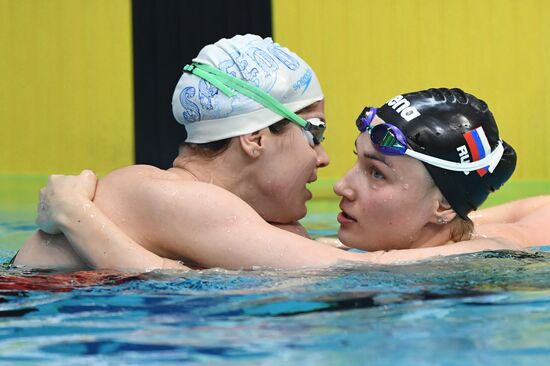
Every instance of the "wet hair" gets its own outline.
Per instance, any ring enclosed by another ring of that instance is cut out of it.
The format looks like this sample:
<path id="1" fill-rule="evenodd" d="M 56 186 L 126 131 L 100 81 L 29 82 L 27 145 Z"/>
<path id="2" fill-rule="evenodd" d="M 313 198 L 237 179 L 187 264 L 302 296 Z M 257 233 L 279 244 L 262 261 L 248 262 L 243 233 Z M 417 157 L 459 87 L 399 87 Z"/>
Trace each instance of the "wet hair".
<path id="1" fill-rule="evenodd" d="M 450 239 L 454 242 L 465 241 L 471 239 L 473 232 L 474 228 L 474 224 L 472 220 L 467 217 L 464 218 L 458 215 L 448 224 L 451 225 L 450 235 Z"/>
<path id="2" fill-rule="evenodd" d="M 226 151 L 229 147 L 231 142 L 235 137 L 220 140 L 207 143 L 193 143 L 183 142 L 180 146 L 180 151 L 185 150 L 190 151 L 197 156 L 208 159 L 212 159 L 220 155 Z M 283 119 L 269 126 L 270 132 L 275 135 L 280 135 L 286 130 L 286 126 L 291 122 L 287 119 Z"/>

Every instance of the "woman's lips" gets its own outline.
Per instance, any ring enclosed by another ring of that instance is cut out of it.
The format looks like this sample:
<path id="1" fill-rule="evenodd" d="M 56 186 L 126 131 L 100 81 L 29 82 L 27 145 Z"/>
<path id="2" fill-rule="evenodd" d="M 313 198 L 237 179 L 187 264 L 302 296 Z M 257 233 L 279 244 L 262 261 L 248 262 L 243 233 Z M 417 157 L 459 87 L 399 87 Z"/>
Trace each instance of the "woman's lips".
<path id="1" fill-rule="evenodd" d="M 357 222 L 354 218 L 350 216 L 344 211 L 343 211 L 339 213 L 337 217 L 337 221 L 342 225 L 347 225 L 352 224 Z"/>
<path id="2" fill-rule="evenodd" d="M 317 179 L 317 175 L 315 174 L 312 176 L 311 176 L 307 183 L 312 183 L 316 181 Z"/>
<path id="3" fill-rule="evenodd" d="M 315 174 L 314 176 L 310 177 L 310 178 L 307 182 L 306 186 L 307 188 L 307 184 L 309 184 L 315 182 L 317 179 L 317 175 Z M 311 191 L 310 190 L 306 188 L 308 200 L 312 199 L 313 196 Z"/>

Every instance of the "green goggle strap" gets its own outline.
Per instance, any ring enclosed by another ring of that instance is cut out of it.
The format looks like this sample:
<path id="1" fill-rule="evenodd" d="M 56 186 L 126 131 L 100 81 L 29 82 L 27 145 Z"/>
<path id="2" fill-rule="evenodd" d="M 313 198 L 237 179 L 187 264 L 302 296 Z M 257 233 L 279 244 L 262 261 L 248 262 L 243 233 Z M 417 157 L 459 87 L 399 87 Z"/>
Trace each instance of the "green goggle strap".
<path id="1" fill-rule="evenodd" d="M 194 63 L 184 67 L 184 71 L 189 72 L 207 81 L 216 87 L 225 94 L 230 97 L 236 95 L 235 91 L 244 95 L 276 113 L 292 121 L 307 130 L 308 126 L 308 122 L 289 109 L 277 100 L 259 88 L 207 64 Z"/>

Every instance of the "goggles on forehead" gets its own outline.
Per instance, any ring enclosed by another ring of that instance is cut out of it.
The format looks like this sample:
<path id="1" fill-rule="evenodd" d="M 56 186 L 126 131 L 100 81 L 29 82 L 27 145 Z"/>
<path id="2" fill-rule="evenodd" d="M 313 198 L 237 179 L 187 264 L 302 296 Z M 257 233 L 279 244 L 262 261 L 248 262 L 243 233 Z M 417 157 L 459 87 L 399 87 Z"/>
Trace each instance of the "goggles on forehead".
<path id="1" fill-rule="evenodd" d="M 460 163 L 441 159 L 428 155 L 417 152 L 407 147 L 407 138 L 399 128 L 389 123 L 384 123 L 373 126 L 371 125 L 372 121 L 376 115 L 378 108 L 372 107 L 365 107 L 359 116 L 356 121 L 356 125 L 360 132 L 368 132 L 372 142 L 377 150 L 386 155 L 406 155 L 431 165 L 448 170 L 454 171 L 469 172 L 488 167 L 489 172 L 493 172 L 501 158 L 504 151 L 502 140 L 499 140 L 495 149 L 482 159 L 472 162 L 464 162 Z"/>
<path id="2" fill-rule="evenodd" d="M 313 118 L 306 121 L 270 95 L 259 88 L 245 81 L 232 76 L 212 66 L 195 62 L 184 67 L 184 71 L 191 73 L 207 81 L 229 97 L 235 96 L 237 92 L 255 101 L 270 110 L 287 119 L 301 127 L 304 131 L 306 139 L 311 146 L 320 144 L 324 139 L 324 132 L 326 128 L 326 124 L 318 118 Z"/>

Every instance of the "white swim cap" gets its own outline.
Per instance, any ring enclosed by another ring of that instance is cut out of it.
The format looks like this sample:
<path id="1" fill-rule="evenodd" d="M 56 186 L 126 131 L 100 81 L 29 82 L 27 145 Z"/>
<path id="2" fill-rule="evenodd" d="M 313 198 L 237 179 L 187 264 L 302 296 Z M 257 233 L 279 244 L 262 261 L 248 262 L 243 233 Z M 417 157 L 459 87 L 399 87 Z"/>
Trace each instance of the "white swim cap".
<path id="1" fill-rule="evenodd" d="M 273 42 L 271 38 L 262 38 L 256 35 L 237 35 L 230 39 L 222 39 L 215 43 L 204 47 L 193 61 L 213 66 L 227 73 L 258 87 L 272 96 L 294 112 L 323 99 L 322 90 L 315 74 L 306 62 L 289 50 Z M 172 99 L 173 114 L 177 121 L 185 126 L 187 133 L 186 143 L 205 143 L 255 132 L 284 118 L 240 93 L 230 98 L 206 81 L 192 74 L 185 72 L 178 81 Z"/>

